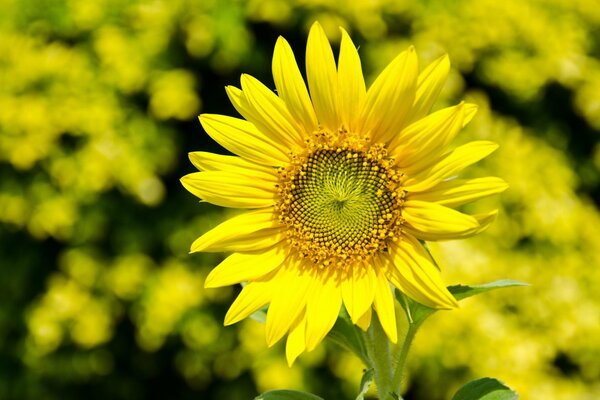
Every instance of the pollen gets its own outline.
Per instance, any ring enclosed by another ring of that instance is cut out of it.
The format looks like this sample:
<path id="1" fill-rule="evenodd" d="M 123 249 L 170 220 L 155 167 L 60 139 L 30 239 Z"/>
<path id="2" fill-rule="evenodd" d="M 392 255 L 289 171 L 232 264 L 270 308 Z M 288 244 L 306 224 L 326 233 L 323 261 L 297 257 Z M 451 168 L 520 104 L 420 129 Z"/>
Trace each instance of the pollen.
<path id="1" fill-rule="evenodd" d="M 325 268 L 348 265 L 348 261 L 363 261 L 376 252 L 386 250 L 387 242 L 399 234 L 401 222 L 401 196 L 396 196 L 399 189 L 397 175 L 391 160 L 387 158 L 383 146 L 373 146 L 367 149 L 360 147 L 355 149 L 347 146 L 337 147 L 317 145 L 305 155 L 297 158 L 289 167 L 280 170 L 279 199 L 277 206 L 280 221 L 288 227 L 288 239 L 300 255 Z"/>

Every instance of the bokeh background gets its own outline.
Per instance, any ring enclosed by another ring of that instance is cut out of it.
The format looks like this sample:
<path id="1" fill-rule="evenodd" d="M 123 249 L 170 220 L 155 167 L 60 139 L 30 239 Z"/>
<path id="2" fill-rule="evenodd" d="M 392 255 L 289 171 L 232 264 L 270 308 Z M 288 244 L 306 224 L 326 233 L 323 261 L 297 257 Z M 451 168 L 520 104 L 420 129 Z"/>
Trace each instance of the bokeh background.
<path id="1" fill-rule="evenodd" d="M 432 246 L 449 284 L 486 282 L 508 277 L 532 283 L 531 287 L 507 289 L 465 301 L 458 311 L 437 313 L 422 329 L 410 359 L 406 399 L 446 400 L 463 382 L 483 376 L 497 377 L 521 393 L 523 399 L 600 399 L 600 144 L 600 7 L 596 0 L 416 1 L 257 0 L 243 1 L 207 0 L 0 0 L 0 399 L 249 399 L 263 391 L 276 388 L 308 389 L 328 399 L 350 399 L 357 393 L 362 367 L 357 359 L 334 345 L 326 344 L 300 358 L 291 370 L 286 365 L 281 344 L 267 349 L 262 324 L 249 320 L 224 329 L 222 319 L 238 288 L 203 290 L 203 279 L 223 254 L 187 254 L 192 240 L 236 211 L 201 204 L 180 186 L 179 177 L 193 170 L 186 152 L 201 150 L 223 152 L 202 130 L 195 116 L 202 112 L 236 115 L 222 87 L 239 83 L 240 72 L 248 72 L 274 88 L 269 66 L 277 35 L 286 36 L 302 64 L 307 32 L 313 20 L 319 20 L 337 47 L 340 25 L 350 31 L 359 49 L 369 83 L 390 59 L 413 42 L 424 65 L 447 51 L 454 67 L 436 109 L 466 99 L 479 104 L 479 113 L 458 140 L 487 139 L 500 143 L 501 149 L 469 172 L 472 176 L 499 175 L 512 185 L 502 196 L 479 203 L 471 210 L 487 210 L 500 204 L 500 215 L 494 226 L 480 237 Z"/>

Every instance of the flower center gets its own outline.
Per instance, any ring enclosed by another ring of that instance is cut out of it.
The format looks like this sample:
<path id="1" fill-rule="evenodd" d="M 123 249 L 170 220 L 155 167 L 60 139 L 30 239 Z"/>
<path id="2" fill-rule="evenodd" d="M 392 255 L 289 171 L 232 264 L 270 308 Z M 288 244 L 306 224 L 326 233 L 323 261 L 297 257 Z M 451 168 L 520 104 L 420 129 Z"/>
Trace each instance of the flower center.
<path id="1" fill-rule="evenodd" d="M 314 262 L 326 266 L 331 264 L 342 265 L 349 259 L 361 260 L 378 250 L 386 249 L 386 240 L 393 237 L 399 225 L 400 201 L 397 191 L 398 184 L 397 174 L 389 165 L 389 160 L 384 160 L 381 148 L 374 148 L 366 152 L 340 148 L 336 149 L 318 148 L 299 160 L 281 173 L 280 198 L 278 206 L 281 221 L 287 225 L 289 240 L 302 256 L 309 258 Z"/>

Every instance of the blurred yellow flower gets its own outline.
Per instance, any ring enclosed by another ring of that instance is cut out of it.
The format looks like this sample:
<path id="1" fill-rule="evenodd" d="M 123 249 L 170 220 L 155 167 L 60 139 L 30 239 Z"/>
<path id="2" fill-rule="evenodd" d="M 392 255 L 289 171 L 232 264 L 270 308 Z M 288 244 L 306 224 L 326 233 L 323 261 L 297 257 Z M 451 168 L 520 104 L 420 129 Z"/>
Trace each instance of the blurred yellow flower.
<path id="1" fill-rule="evenodd" d="M 493 221 L 497 211 L 470 216 L 452 208 L 504 190 L 508 186 L 499 178 L 457 179 L 458 172 L 495 151 L 497 144 L 479 140 L 448 150 L 449 143 L 475 115 L 475 105 L 461 103 L 426 116 L 438 95 L 450 70 L 447 56 L 439 58 L 419 74 L 417 55 L 412 47 L 397 56 L 366 91 L 358 51 L 343 28 L 338 65 L 321 25 L 314 23 L 309 34 L 306 57 L 308 91 L 289 45 L 282 37 L 276 43 L 273 60 L 273 73 L 277 95 L 251 76 L 242 75 L 240 88 L 226 87 L 231 102 L 245 120 L 219 115 L 201 114 L 200 123 L 212 138 L 238 157 L 194 151 L 189 158 L 200 171 L 181 178 L 184 186 L 200 199 L 225 207 L 257 209 L 226 221 L 194 241 L 191 251 L 234 251 L 208 275 L 205 286 L 213 288 L 248 281 L 225 317 L 225 324 L 234 324 L 269 303 L 266 325 L 267 344 L 272 345 L 289 332 L 286 350 L 289 365 L 304 351 L 313 350 L 333 327 L 343 303 L 354 323 L 365 329 L 370 325 L 372 305 L 389 339 L 396 343 L 397 337 L 394 304 L 390 283 L 419 302 L 435 308 L 454 308 L 457 302 L 445 287 L 438 269 L 421 242 L 469 237 L 485 229 Z"/>

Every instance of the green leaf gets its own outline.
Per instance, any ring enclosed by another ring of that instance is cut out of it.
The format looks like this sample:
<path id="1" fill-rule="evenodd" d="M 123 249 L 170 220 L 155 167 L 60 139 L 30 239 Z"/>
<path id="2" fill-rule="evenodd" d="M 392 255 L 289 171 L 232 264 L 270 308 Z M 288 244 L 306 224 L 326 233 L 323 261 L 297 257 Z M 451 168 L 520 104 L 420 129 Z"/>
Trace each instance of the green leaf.
<path id="1" fill-rule="evenodd" d="M 458 301 L 472 296 L 493 290 L 503 288 L 519 286 L 529 286 L 526 283 L 514 280 L 504 279 L 485 284 L 477 285 L 458 285 L 448 286 L 448 289 Z M 413 300 L 397 289 L 395 290 L 396 297 L 404 310 L 410 323 L 413 324 L 419 324 L 432 314 L 437 310 L 421 304 Z"/>
<path id="2" fill-rule="evenodd" d="M 419 303 L 413 300 L 402 292 L 396 288 L 395 293 L 396 297 L 405 312 L 405 313 L 410 324 L 418 325 L 423 322 L 426 318 L 438 310 L 426 306 Z"/>
<path id="3" fill-rule="evenodd" d="M 343 306 L 334 326 L 328 334 L 327 338 L 341 346 L 351 351 L 361 359 L 365 365 L 371 365 L 368 358 L 365 340 L 363 331 L 360 328 L 353 324 L 347 312 Z"/>
<path id="4" fill-rule="evenodd" d="M 325 400 L 320 397 L 313 394 L 304 392 L 289 390 L 273 390 L 262 394 L 255 398 L 255 400 Z"/>
<path id="5" fill-rule="evenodd" d="M 464 386 L 453 396 L 452 400 L 518 400 L 518 394 L 498 380 L 493 378 L 482 378 L 477 380 L 470 382 Z"/>
<path id="6" fill-rule="evenodd" d="M 485 284 L 477 285 L 459 285 L 449 286 L 448 289 L 454 296 L 457 300 L 461 300 L 472 296 L 492 290 L 502 288 L 520 286 L 528 286 L 528 284 L 523 282 L 508 279 L 504 279 Z"/>
<path id="7" fill-rule="evenodd" d="M 356 396 L 356 400 L 364 400 L 364 397 L 373 381 L 374 377 L 374 371 L 371 367 L 371 369 L 366 369 L 361 380 L 360 387 L 360 391 L 357 397 Z"/>

